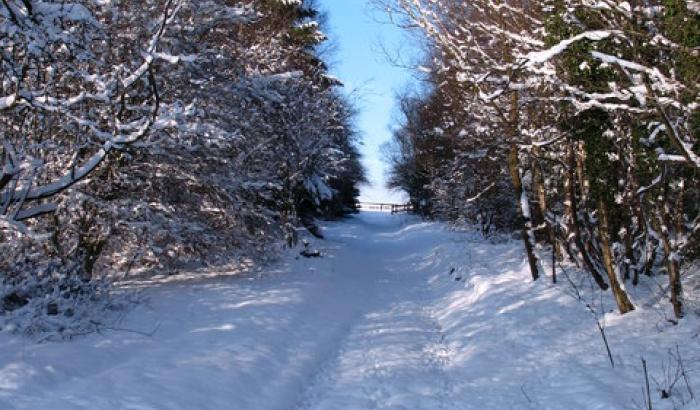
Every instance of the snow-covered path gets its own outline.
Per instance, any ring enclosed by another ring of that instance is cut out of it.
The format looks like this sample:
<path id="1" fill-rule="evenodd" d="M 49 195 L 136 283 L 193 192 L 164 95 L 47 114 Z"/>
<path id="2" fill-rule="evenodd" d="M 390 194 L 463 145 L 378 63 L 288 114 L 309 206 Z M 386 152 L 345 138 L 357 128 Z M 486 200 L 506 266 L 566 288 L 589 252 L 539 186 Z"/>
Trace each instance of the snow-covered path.
<path id="1" fill-rule="evenodd" d="M 90 335 L 70 342 L 39 344 L 0 332 L 0 409 L 103 410 L 348 410 L 377 409 L 412 410 L 455 409 L 634 409 L 633 400 L 640 399 L 639 357 L 645 355 L 652 369 L 662 369 L 665 351 L 657 346 L 673 346 L 672 340 L 692 340 L 694 326 L 671 326 L 659 320 L 660 333 L 649 332 L 648 315 L 642 308 L 622 319 L 610 312 L 605 324 L 618 367 L 611 369 L 592 317 L 579 303 L 545 280 L 531 283 L 519 242 L 491 243 L 475 236 L 446 231 L 440 224 L 425 223 L 408 216 L 366 213 L 325 227 L 327 239 L 313 244 L 323 252 L 323 258 L 286 258 L 260 278 L 230 278 L 162 285 L 146 291 L 150 302 L 136 307 L 121 325 L 125 329 L 156 332 L 150 336 L 122 330 Z"/>
<path id="2" fill-rule="evenodd" d="M 0 409 L 257 409 L 384 408 L 386 396 L 383 380 L 399 378 L 407 391 L 415 374 L 390 375 L 395 364 L 432 376 L 415 380 L 428 383 L 416 390 L 425 406 L 413 402 L 412 408 L 439 408 L 445 382 L 440 374 L 441 354 L 439 329 L 424 310 L 425 276 L 399 258 L 424 250 L 424 235 L 415 238 L 400 234 L 409 217 L 370 213 L 346 222 L 332 224 L 325 229 L 328 239 L 317 243 L 325 257 L 313 259 L 291 259 L 263 278 L 238 278 L 194 284 L 166 285 L 148 292 L 150 303 L 131 312 L 124 328 L 148 331 L 159 326 L 152 337 L 121 331 L 92 336 L 69 343 L 36 345 L 15 338 L 10 343 L 21 356 L 12 358 L 0 352 L 4 367 L 0 371 Z"/>

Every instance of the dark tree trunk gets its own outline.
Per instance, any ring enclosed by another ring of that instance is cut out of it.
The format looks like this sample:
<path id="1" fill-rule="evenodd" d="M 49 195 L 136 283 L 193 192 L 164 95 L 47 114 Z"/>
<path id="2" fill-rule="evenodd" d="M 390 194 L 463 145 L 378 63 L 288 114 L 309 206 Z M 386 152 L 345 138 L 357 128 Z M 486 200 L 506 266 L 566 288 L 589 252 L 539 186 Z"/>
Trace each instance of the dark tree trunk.
<path id="1" fill-rule="evenodd" d="M 578 220 L 578 210 L 575 192 L 575 183 L 576 179 L 575 174 L 576 160 L 573 148 L 569 144 L 568 151 L 568 165 L 565 176 L 566 206 L 566 211 L 568 214 L 569 230 L 573 236 L 572 239 L 576 246 L 586 269 L 589 271 L 597 285 L 603 290 L 608 290 L 608 285 L 596 267 L 587 249 L 584 245 L 581 236 L 580 228 Z"/>
<path id="2" fill-rule="evenodd" d="M 624 314 L 634 310 L 634 307 L 625 291 L 620 284 L 615 271 L 614 266 L 611 248 L 607 209 L 604 200 L 598 200 L 597 205 L 600 218 L 599 228 L 603 260 L 604 264 L 612 290 L 614 296 L 620 313 Z"/>

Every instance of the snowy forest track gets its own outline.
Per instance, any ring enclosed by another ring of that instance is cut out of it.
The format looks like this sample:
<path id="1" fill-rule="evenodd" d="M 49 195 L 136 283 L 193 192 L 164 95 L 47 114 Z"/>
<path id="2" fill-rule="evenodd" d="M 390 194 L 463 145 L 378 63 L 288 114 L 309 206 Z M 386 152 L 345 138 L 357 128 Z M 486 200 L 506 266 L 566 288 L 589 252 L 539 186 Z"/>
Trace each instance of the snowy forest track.
<path id="1" fill-rule="evenodd" d="M 439 223 L 424 222 L 413 216 L 367 212 L 323 226 L 326 239 L 313 242 L 308 247 L 320 250 L 320 258 L 302 258 L 295 249 L 259 276 L 160 285 L 143 291 L 150 301 L 134 308 L 118 328 L 145 332 L 109 331 L 61 343 L 38 344 L 0 332 L 0 409 L 7 410 L 311 410 L 501 410 L 505 409 L 556 410 L 625 409 L 640 396 L 639 356 L 648 361 L 650 376 L 661 381 L 670 362 L 664 347 L 678 346 L 694 375 L 697 371 L 697 319 L 690 317 L 687 324 L 656 323 L 661 332 L 651 331 L 643 314 L 622 317 L 611 311 L 601 316 L 617 365 L 611 368 L 594 320 L 580 302 L 566 293 L 564 285 L 530 281 L 521 244 L 506 240 L 486 240 L 477 233 L 451 232 Z M 612 297 L 595 293 L 581 286 L 585 299 L 612 307 Z M 676 404 L 684 400 L 696 409 L 687 394 L 674 389 Z M 657 401 L 653 407 L 670 410 Z M 693 389 L 700 389 L 693 378 Z"/>
<path id="2" fill-rule="evenodd" d="M 425 246 L 422 236 L 410 234 L 416 220 L 409 216 L 370 212 L 324 227 L 327 239 L 310 245 L 321 250 L 322 258 L 286 257 L 259 278 L 231 278 L 193 283 L 163 285 L 144 291 L 150 302 L 134 309 L 122 327 L 132 329 L 157 329 L 154 335 L 118 332 L 80 339 L 52 350 L 39 345 L 26 348 L 15 376 L 5 374 L 7 384 L 22 386 L 22 394 L 13 394 L 9 403 L 0 394 L 0 407 L 6 409 L 54 408 L 59 409 L 260 409 L 271 410 L 343 408 L 350 403 L 364 403 L 371 408 L 381 408 L 410 385 L 434 379 L 424 393 L 432 397 L 442 384 L 438 361 L 434 359 L 440 337 L 423 301 L 427 278 L 407 255 L 415 257 Z M 79 351 L 79 362 L 69 364 L 61 359 Z M 414 372 L 430 372 L 430 378 L 415 378 Z"/>
<path id="3" fill-rule="evenodd" d="M 444 372 L 445 365 L 449 363 L 451 353 L 444 343 L 444 336 L 428 305 L 430 298 L 426 275 L 418 261 L 426 255 L 418 251 L 427 245 L 418 239 L 397 240 L 396 234 L 403 231 L 401 222 L 409 219 L 398 218 L 390 221 L 396 224 L 392 229 L 380 228 L 352 244 L 367 254 L 364 263 L 374 267 L 372 281 L 364 280 L 366 286 L 380 290 L 381 294 L 373 303 L 363 303 L 363 315 L 356 321 L 341 344 L 334 358 L 320 367 L 296 408 L 300 410 L 325 410 L 349 408 L 378 409 L 391 408 L 446 409 L 449 402 L 449 379 Z M 381 221 L 382 216 L 363 216 L 365 221 Z"/>

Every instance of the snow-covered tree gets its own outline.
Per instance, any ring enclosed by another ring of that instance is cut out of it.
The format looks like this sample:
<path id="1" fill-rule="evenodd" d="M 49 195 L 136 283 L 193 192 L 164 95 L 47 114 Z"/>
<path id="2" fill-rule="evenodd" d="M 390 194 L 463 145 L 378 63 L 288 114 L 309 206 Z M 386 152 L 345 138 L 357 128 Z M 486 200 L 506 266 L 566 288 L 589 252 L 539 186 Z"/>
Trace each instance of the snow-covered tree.
<path id="1" fill-rule="evenodd" d="M 315 21 L 318 13 L 312 2 L 271 0 L 164 0 L 104 2 L 74 1 L 4 1 L 0 7 L 0 51 L 2 55 L 0 114 L 3 166 L 0 175 L 0 252 L 7 257 L 0 261 L 0 276 L 5 284 L 0 298 L 26 300 L 28 281 L 53 275 L 59 265 L 64 276 L 93 282 L 102 276 L 122 277 L 140 272 L 188 269 L 214 265 L 238 264 L 275 255 L 274 249 L 286 235 L 291 244 L 300 223 L 313 229 L 312 219 L 327 212 L 346 212 L 355 208 L 356 184 L 363 179 L 352 121 L 353 107 L 338 92 L 339 81 L 329 76 L 317 49 L 326 38 Z"/>
<path id="2" fill-rule="evenodd" d="M 699 147 L 698 81 L 700 16 L 693 4 L 681 0 L 648 3 L 628 2 L 543 1 L 539 2 L 499 1 L 460 2 L 456 1 L 393 0 L 379 2 L 395 22 L 410 30 L 421 30 L 431 44 L 430 59 L 418 69 L 432 84 L 425 100 L 448 102 L 425 110 L 443 118 L 412 133 L 429 135 L 439 128 L 449 140 L 438 145 L 451 148 L 449 165 L 436 168 L 416 154 L 400 165 L 407 169 L 428 168 L 423 186 L 431 186 L 432 207 L 453 220 L 466 215 L 474 222 L 483 217 L 471 209 L 503 209 L 487 195 L 509 188 L 515 193 L 514 206 L 518 211 L 533 278 L 540 272 L 535 250 L 541 241 L 547 242 L 555 260 L 566 255 L 587 269 L 601 288 L 611 287 L 622 313 L 634 308 L 621 282 L 629 279 L 636 285 L 640 274 L 658 271 L 658 256 L 662 254 L 676 316 L 682 316 L 681 262 L 698 241 L 698 208 L 693 203 L 700 188 L 691 176 L 697 172 Z M 455 186 L 469 187 L 485 165 L 474 158 L 494 158 L 499 169 L 478 186 L 483 192 L 455 190 Z M 413 141 L 402 152 L 414 152 L 420 146 Z M 511 189 L 502 183 L 510 174 Z"/>

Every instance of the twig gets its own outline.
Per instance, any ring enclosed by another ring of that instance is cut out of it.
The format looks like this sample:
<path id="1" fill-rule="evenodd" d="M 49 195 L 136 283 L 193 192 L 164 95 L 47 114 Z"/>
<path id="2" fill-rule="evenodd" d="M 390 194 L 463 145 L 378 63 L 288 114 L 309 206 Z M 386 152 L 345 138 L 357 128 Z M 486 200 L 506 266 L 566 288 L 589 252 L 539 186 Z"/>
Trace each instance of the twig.
<path id="1" fill-rule="evenodd" d="M 646 406 L 646 410 L 653 410 L 652 406 L 649 380 L 646 360 L 642 357 L 641 359 L 642 363 L 645 380 L 645 385 L 646 395 L 645 400 L 647 405 Z"/>
<path id="2" fill-rule="evenodd" d="M 150 332 L 146 332 L 132 329 L 124 328 L 111 327 L 107 326 L 103 326 L 103 329 L 115 331 L 118 331 L 132 333 L 140 335 L 147 337 L 152 337 L 159 329 L 162 323 L 160 321 Z"/>
<path id="3" fill-rule="evenodd" d="M 601 324 L 599 320 L 596 318 L 596 323 L 602 337 L 607 353 L 609 359 L 611 364 L 612 368 L 615 368 L 615 365 L 613 357 L 609 345 L 604 328 Z M 593 312 L 593 311 L 589 304 L 585 305 Z"/>
<path id="4" fill-rule="evenodd" d="M 615 364 L 614 360 L 605 331 L 605 329 L 598 317 L 597 313 L 590 303 L 585 303 L 580 292 L 578 288 L 571 279 L 566 269 L 560 264 L 560 269 L 569 283 L 573 288 L 577 299 L 580 303 L 584 304 L 587 309 L 592 315 L 596 323 L 598 329 L 600 333 L 605 346 L 608 357 L 611 364 L 612 368 L 615 368 Z M 601 303 L 602 306 L 602 300 Z"/>
<path id="5" fill-rule="evenodd" d="M 520 386 L 520 389 L 523 394 L 529 403 L 532 404 L 533 402 L 526 392 L 524 388 L 524 384 Z"/>
<path id="6" fill-rule="evenodd" d="M 679 348 L 678 344 L 676 344 L 676 348 L 677 358 L 681 373 L 682 376 L 686 385 L 686 387 L 690 396 L 691 400 L 694 400 L 694 393 L 692 390 L 684 365 Z"/>

